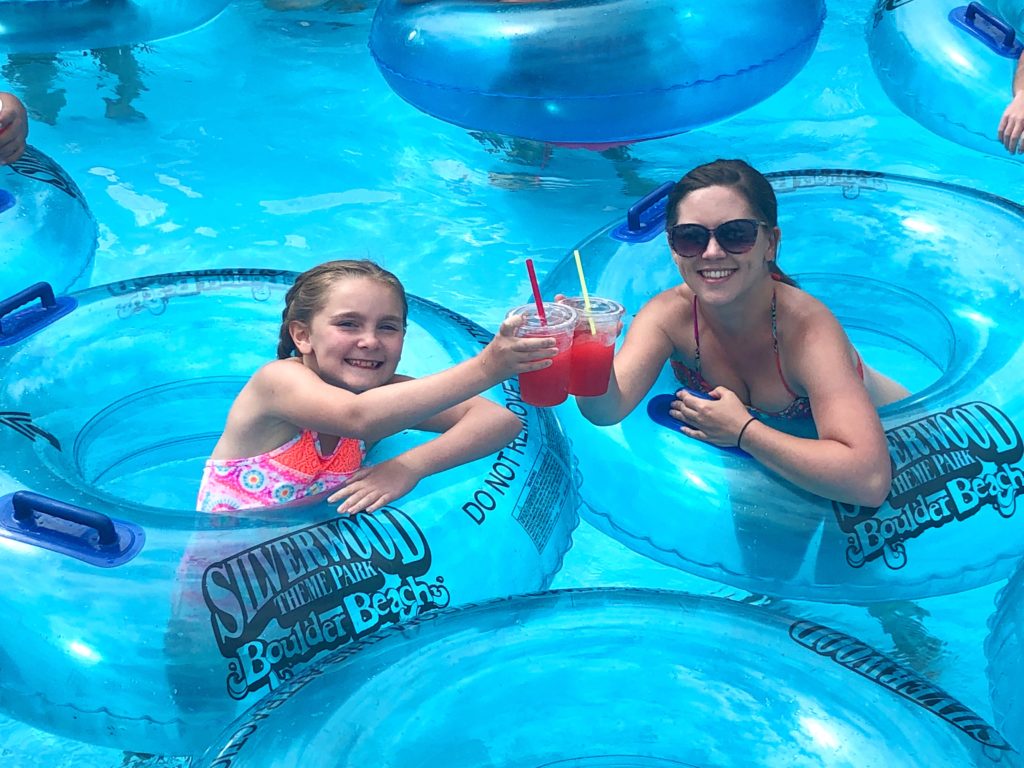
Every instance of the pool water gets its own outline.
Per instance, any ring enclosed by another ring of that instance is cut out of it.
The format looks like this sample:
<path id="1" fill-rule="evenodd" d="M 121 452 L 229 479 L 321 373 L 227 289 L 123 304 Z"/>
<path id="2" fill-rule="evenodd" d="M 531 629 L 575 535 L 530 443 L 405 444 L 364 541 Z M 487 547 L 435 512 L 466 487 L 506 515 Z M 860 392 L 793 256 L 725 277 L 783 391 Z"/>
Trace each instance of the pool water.
<path id="1" fill-rule="evenodd" d="M 681 135 L 602 154 L 470 133 L 414 110 L 390 92 L 372 62 L 366 44 L 374 6 L 354 0 L 330 0 L 309 9 L 275 10 L 270 1 L 239 0 L 208 25 L 179 37 L 114 52 L 71 52 L 54 59 L 14 58 L 0 68 L 0 90 L 13 90 L 37 108 L 30 139 L 77 180 L 101 228 L 92 284 L 170 271 L 224 267 L 304 269 L 332 257 L 372 257 L 401 276 L 410 292 L 433 299 L 490 328 L 529 292 L 523 260 L 531 257 L 542 274 L 593 231 L 622 215 L 637 198 L 697 163 L 721 156 L 741 156 L 763 171 L 821 168 L 863 169 L 952 182 L 1024 202 L 1021 164 L 1006 157 L 982 154 L 939 138 L 899 111 L 881 89 L 871 68 L 864 36 L 873 0 L 831 2 L 824 32 L 807 67 L 777 94 L 732 119 Z M 867 608 L 776 602 L 706 581 L 647 560 L 583 523 L 554 587 L 627 585 L 692 590 L 770 604 L 838 626 L 913 665 L 983 716 L 991 716 L 981 644 L 998 584 L 945 598 Z M 0 757 L 10 765 L 76 766 L 179 765 L 181 760 L 137 757 L 62 739 L 9 720 L 0 720 Z M 891 352 L 868 332 L 851 331 L 868 361 L 884 370 Z M 933 360 L 893 360 L 919 372 L 921 388 L 939 375 Z"/>

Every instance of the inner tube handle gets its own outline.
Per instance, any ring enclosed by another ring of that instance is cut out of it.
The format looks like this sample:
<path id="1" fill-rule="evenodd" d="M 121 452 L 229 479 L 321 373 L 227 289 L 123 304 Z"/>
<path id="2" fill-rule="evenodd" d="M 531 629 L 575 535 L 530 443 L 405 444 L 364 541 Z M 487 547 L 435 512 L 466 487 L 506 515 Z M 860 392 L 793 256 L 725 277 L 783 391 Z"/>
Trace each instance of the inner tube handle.
<path id="1" fill-rule="evenodd" d="M 968 5 L 965 14 L 965 20 L 971 27 L 983 35 L 986 31 L 979 28 L 975 18 L 979 16 L 989 25 L 1004 36 L 1000 44 L 1005 47 L 1013 47 L 1015 31 L 999 17 L 989 11 L 979 3 L 972 0 Z"/>
<path id="2" fill-rule="evenodd" d="M 47 515 L 80 525 L 97 531 L 100 547 L 118 544 L 118 536 L 113 520 L 102 513 L 76 506 L 29 491 L 18 491 L 13 494 L 11 500 L 14 518 L 20 522 L 32 521 L 35 514 Z"/>
<path id="3" fill-rule="evenodd" d="M 1015 30 L 996 14 L 986 8 L 975 0 L 966 5 L 953 8 L 949 14 L 949 19 L 954 25 L 959 26 L 978 39 L 993 51 L 1002 56 L 1017 59 L 1021 53 L 1021 46 L 1015 40 Z"/>
<path id="4" fill-rule="evenodd" d="M 674 182 L 666 182 L 646 195 L 629 208 L 627 212 L 627 226 L 630 232 L 640 232 L 644 227 L 642 220 L 642 214 L 666 197 L 674 186 Z"/>
<path id="5" fill-rule="evenodd" d="M 656 238 L 662 231 L 665 218 L 665 201 L 675 183 L 666 182 L 643 197 L 631 206 L 627 212 L 626 220 L 614 228 L 609 234 L 612 239 L 628 243 L 648 242 Z"/>
<path id="6" fill-rule="evenodd" d="M 55 297 L 54 291 L 50 284 L 45 282 L 38 282 L 5 299 L 0 300 L 0 346 L 8 346 L 18 342 L 34 334 L 68 314 L 77 307 L 77 300 L 72 296 Z M 43 306 L 34 306 L 15 312 L 20 307 L 38 298 Z"/>
<path id="7" fill-rule="evenodd" d="M 20 291 L 5 299 L 0 300 L 0 319 L 26 304 L 36 299 L 40 299 L 44 308 L 54 308 L 57 304 L 56 298 L 52 286 L 45 282 L 38 282 Z"/>

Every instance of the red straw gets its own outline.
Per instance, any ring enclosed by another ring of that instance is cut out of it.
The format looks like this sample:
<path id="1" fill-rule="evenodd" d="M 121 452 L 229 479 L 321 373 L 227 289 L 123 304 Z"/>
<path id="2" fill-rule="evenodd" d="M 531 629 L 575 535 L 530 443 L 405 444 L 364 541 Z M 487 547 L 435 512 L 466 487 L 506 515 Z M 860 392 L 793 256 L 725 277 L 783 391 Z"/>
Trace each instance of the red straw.
<path id="1" fill-rule="evenodd" d="M 526 264 L 533 291 L 535 301 L 538 314 L 542 325 L 547 325 L 546 315 L 544 310 L 543 303 L 532 259 L 527 258 Z"/>

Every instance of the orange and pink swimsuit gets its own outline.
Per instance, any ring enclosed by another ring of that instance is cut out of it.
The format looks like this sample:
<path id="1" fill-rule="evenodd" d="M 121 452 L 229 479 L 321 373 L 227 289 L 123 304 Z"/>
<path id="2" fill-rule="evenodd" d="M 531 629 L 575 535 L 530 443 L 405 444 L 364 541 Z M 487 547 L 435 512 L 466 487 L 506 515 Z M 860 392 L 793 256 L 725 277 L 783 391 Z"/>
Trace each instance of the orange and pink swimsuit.
<path id="1" fill-rule="evenodd" d="M 213 512 L 268 507 L 300 500 L 342 486 L 362 464 L 366 452 L 362 441 L 354 438 L 340 438 L 334 450 L 327 457 L 320 454 L 318 433 L 304 429 L 300 434 L 280 447 L 254 457 L 220 460 L 210 459 L 206 462 L 197 501 L 197 511 Z"/>

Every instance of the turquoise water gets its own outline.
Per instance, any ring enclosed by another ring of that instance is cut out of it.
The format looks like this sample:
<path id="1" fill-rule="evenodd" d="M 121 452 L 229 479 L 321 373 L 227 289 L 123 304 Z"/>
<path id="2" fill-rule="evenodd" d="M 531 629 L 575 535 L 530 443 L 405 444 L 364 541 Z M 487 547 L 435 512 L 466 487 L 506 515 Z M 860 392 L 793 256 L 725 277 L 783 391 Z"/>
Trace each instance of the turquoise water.
<path id="1" fill-rule="evenodd" d="M 764 171 L 827 167 L 881 171 L 952 182 L 1024 202 L 1020 164 L 1005 157 L 982 154 L 937 137 L 897 110 L 877 83 L 868 57 L 864 31 L 873 3 L 863 0 L 833 3 L 818 47 L 806 68 L 776 95 L 730 120 L 676 137 L 640 144 L 612 156 L 473 135 L 413 110 L 390 92 L 370 59 L 366 44 L 373 7 L 332 0 L 314 9 L 278 11 L 256 0 L 239 1 L 202 29 L 116 55 L 62 54 L 56 62 L 9 62 L 0 75 L 0 90 L 14 90 L 39 109 L 30 140 L 60 163 L 83 189 L 100 226 L 93 284 L 167 271 L 216 267 L 306 268 L 331 257 L 370 256 L 400 274 L 411 292 L 436 300 L 489 327 L 528 292 L 523 260 L 532 257 L 543 274 L 589 233 L 624 213 L 636 198 L 695 164 L 719 156 L 742 156 Z M 982 715 L 990 715 L 981 642 L 996 586 L 873 615 L 864 609 L 789 603 L 789 610 L 823 618 L 912 663 Z M 583 524 L 554 587 L 622 585 L 688 589 L 762 601 L 648 561 Z M 9 765 L 118 766 L 121 752 L 65 741 L 10 721 L 0 721 L 0 755 Z"/>

